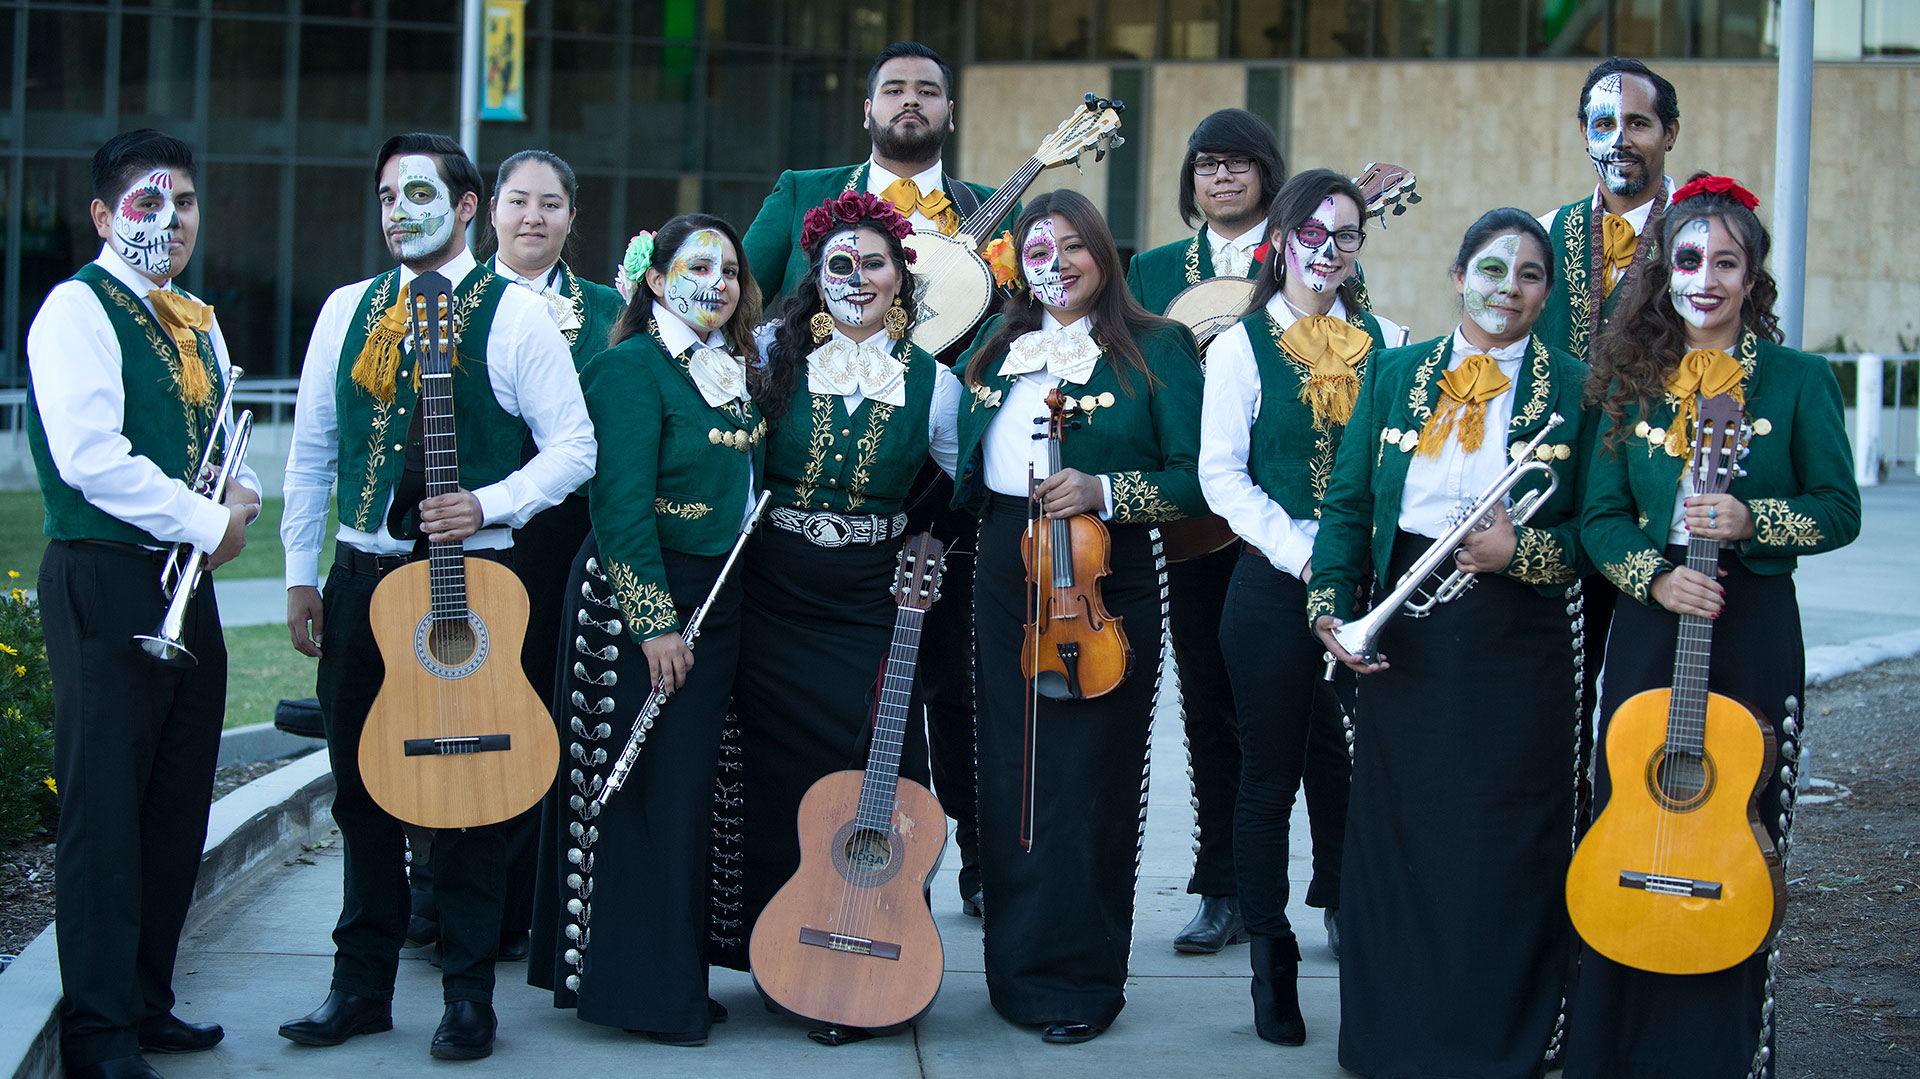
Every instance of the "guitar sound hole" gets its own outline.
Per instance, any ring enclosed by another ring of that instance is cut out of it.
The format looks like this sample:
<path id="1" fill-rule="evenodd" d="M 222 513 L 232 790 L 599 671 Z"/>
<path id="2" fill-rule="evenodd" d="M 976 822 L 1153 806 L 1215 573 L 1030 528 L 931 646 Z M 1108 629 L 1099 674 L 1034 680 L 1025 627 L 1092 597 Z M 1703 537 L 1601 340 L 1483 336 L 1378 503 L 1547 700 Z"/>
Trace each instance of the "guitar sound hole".
<path id="1" fill-rule="evenodd" d="M 435 660 L 448 667 L 459 667 L 473 656 L 477 642 L 472 626 L 464 621 L 437 623 L 428 631 L 428 649 Z"/>
<path id="2" fill-rule="evenodd" d="M 1656 800 L 1664 809 L 1674 812 L 1688 812 L 1698 808 L 1710 799 L 1718 776 L 1711 758 L 1690 753 L 1668 754 L 1662 749 L 1649 761 L 1646 778 Z"/>
<path id="3" fill-rule="evenodd" d="M 846 840 L 845 851 L 846 864 L 849 870 L 861 876 L 873 876 L 885 871 L 891 859 L 890 843 L 887 836 L 877 830 L 861 828 L 854 831 Z"/>

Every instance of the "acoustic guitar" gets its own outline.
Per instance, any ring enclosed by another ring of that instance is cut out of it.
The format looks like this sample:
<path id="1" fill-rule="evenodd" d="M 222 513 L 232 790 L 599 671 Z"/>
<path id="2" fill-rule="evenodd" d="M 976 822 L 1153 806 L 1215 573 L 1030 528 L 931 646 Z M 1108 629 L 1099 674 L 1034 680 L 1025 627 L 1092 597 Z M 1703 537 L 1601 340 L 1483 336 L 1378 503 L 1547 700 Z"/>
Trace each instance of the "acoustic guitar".
<path id="1" fill-rule="evenodd" d="M 1122 144 L 1119 114 L 1126 106 L 1088 93 L 1083 107 L 1075 109 L 997 191 L 962 222 L 955 236 L 932 231 L 917 231 L 903 242 L 914 254 L 915 298 L 918 316 L 910 337 L 915 344 L 937 356 L 964 337 L 985 317 L 996 290 L 992 272 L 977 250 L 1042 170 L 1078 161 L 1083 153 L 1093 150 L 1096 161 L 1103 159 L 1107 151 Z"/>
<path id="2" fill-rule="evenodd" d="M 1623 965 L 1663 974 L 1702 974 L 1730 968 L 1767 947 L 1782 920 L 1784 897 L 1783 868 L 1759 816 L 1758 798 L 1774 768 L 1777 744 L 1771 725 L 1752 707 L 1707 689 L 1713 620 L 1681 615 L 1672 688 L 1643 691 L 1622 703 L 1612 716 L 1605 747 L 1613 788 L 1610 800 L 1573 855 L 1566 885 L 1568 909 L 1576 930 L 1596 951 Z M 1697 494 L 1724 493 L 1729 487 L 1746 434 L 1740 403 L 1725 395 L 1703 401 L 1689 471 Z M 1687 566 L 1711 579 L 1717 577 L 1718 541 L 1694 537 L 1688 544 Z"/>
<path id="3" fill-rule="evenodd" d="M 913 1021 L 930 1008 L 944 972 L 942 942 L 924 898 L 925 881 L 936 867 L 946 838 L 945 814 L 931 791 L 898 776 L 922 623 L 938 592 L 943 546 L 924 532 L 906 541 L 893 589 L 898 609 L 865 770 L 834 773 L 818 780 L 803 798 L 797 815 L 802 864 L 760 915 L 750 936 L 749 953 L 753 976 L 764 994 L 784 1011 L 816 1023 L 873 1030 L 897 1028 Z"/>
<path id="4" fill-rule="evenodd" d="M 403 821 L 429 828 L 473 827 L 509 819 L 537 803 L 556 779 L 559 760 L 558 738 L 552 719 L 523 672 L 520 660 L 530 604 L 524 587 L 510 568 L 495 561 L 466 558 L 460 541 L 432 541 L 428 559 L 398 568 L 383 579 L 370 599 L 370 622 L 386 671 L 362 733 L 358 758 L 365 787 L 380 807 Z M 424 439 L 426 493 L 429 498 L 457 490 L 458 467 L 452 396 L 451 286 L 443 274 L 429 273 L 417 276 L 410 287 L 410 332 L 421 379 L 419 407 Z"/>

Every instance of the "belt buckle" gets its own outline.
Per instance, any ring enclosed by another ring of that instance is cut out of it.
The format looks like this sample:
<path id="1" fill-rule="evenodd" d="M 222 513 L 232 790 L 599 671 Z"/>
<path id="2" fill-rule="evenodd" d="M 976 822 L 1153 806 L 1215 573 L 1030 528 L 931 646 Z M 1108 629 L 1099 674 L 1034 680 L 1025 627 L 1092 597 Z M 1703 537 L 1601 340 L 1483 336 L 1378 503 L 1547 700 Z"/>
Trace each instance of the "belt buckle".
<path id="1" fill-rule="evenodd" d="M 838 548 L 846 546 L 852 541 L 854 534 L 853 522 L 843 515 L 828 511 L 821 511 L 808 515 L 802 526 L 802 534 L 814 545 L 824 548 Z"/>

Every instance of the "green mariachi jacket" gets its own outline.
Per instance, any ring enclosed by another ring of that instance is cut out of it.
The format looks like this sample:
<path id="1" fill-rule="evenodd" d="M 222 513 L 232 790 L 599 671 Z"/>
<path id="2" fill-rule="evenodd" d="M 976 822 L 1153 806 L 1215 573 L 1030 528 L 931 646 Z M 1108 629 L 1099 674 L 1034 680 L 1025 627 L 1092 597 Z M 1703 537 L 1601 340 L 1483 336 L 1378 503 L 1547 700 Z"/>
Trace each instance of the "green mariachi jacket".
<path id="1" fill-rule="evenodd" d="M 727 553 L 737 539 L 749 476 L 763 476 L 765 425 L 753 404 L 710 407 L 692 382 L 685 357 L 669 357 L 654 334 L 633 335 L 596 356 L 582 374 L 582 388 L 601 448 L 596 471 L 588 485 L 590 511 L 602 563 L 634 640 L 643 641 L 680 628 L 661 553 L 664 548 L 702 557 Z M 702 597 L 680 597 L 694 603 Z"/>
<path id="2" fill-rule="evenodd" d="M 1110 476 L 1113 506 L 1111 521 L 1118 524 L 1151 524 L 1200 516 L 1208 512 L 1196 475 L 1203 382 L 1196 347 L 1186 328 L 1176 325 L 1150 331 L 1138 342 L 1160 384 L 1149 389 L 1140 373 L 1128 376 L 1132 394 L 1123 393 L 1117 372 L 1103 355 L 1084 385 L 1062 387 L 1079 398 L 1094 397 L 1095 407 L 1077 412 L 1082 426 L 1066 435 L 1061 452 L 1063 467 Z M 960 468 L 951 505 L 960 509 L 985 502 L 982 438 L 1014 379 L 995 372 L 989 372 L 980 386 L 964 385 L 958 434 Z M 982 344 L 991 339 L 1001 315 L 994 315 L 975 339 Z M 968 349 L 955 368 L 963 372 L 974 349 Z"/>
<path id="3" fill-rule="evenodd" d="M 936 358 L 904 338 L 893 343 L 892 353 L 906 364 L 905 405 L 897 407 L 867 398 L 849 415 L 839 394 L 812 394 L 803 369 L 799 374 L 787 417 L 770 439 L 765 486 L 774 492 L 773 505 L 856 514 L 890 515 L 900 511 L 929 454 L 929 414 L 934 391 Z"/>
<path id="4" fill-rule="evenodd" d="M 1134 298 L 1152 313 L 1163 314 L 1174 298 L 1189 287 L 1216 276 L 1211 259 L 1211 244 L 1205 240 L 1206 226 L 1202 226 L 1194 237 L 1158 247 L 1136 255 L 1129 262 L 1127 285 Z M 1363 312 L 1371 309 L 1363 272 L 1356 261 L 1352 292 L 1356 307 Z M 1257 276 L 1261 261 L 1256 257 L 1252 263 L 1253 274 Z"/>
<path id="5" fill-rule="evenodd" d="M 1453 333 L 1441 338 L 1385 352 L 1374 358 L 1374 372 L 1364 383 L 1324 501 L 1312 559 L 1313 573 L 1308 603 L 1308 625 L 1324 614 L 1345 620 L 1353 616 L 1354 594 L 1370 562 L 1376 588 L 1390 587 L 1386 576 L 1412 453 L 1440 395 L 1439 376 L 1449 368 Z M 1514 557 L 1500 574 L 1534 586 L 1542 595 L 1557 596 L 1591 568 L 1581 551 L 1578 514 L 1582 501 L 1581 476 L 1594 436 L 1593 425 L 1581 408 L 1587 366 L 1566 352 L 1548 347 L 1536 334 L 1520 369 L 1506 441 L 1511 450 L 1523 446 L 1556 412 L 1564 419 L 1539 448 L 1559 482 L 1558 489 L 1525 526 L 1518 526 Z M 1531 473 L 1512 489 L 1512 498 L 1546 486 L 1544 478 Z"/>
<path id="6" fill-rule="evenodd" d="M 580 278 L 563 260 L 557 264 L 559 273 L 556 289 L 560 295 L 570 301 L 579 321 L 578 326 L 560 331 L 567 340 L 577 373 L 582 372 L 593 357 L 606 348 L 612 331 L 627 304 L 619 292 L 613 288 Z M 498 272 L 497 255 L 488 259 L 485 265 Z"/>
<path id="7" fill-rule="evenodd" d="M 848 190 L 866 191 L 869 163 L 864 162 L 856 166 L 782 173 L 742 240 L 750 269 L 763 297 L 763 309 L 772 317 L 778 316 L 778 302 L 804 279 L 808 269 L 808 258 L 799 241 L 805 212 Z M 996 192 L 994 188 L 945 176 L 943 186 L 950 198 L 955 182 L 965 183 L 983 204 Z M 975 238 L 983 243 L 1011 226 L 1021 210 L 1017 202 L 1005 218 L 986 235 Z"/>
<path id="8" fill-rule="evenodd" d="M 1346 425 L 1317 429 L 1312 408 L 1298 397 L 1312 370 L 1297 362 L 1279 345 L 1281 331 L 1271 315 L 1264 309 L 1241 320 L 1248 335 L 1262 389 L 1260 410 L 1249 430 L 1248 477 L 1295 521 L 1319 518 Z M 1368 312 L 1349 313 L 1347 321 L 1372 337 L 1372 348 L 1353 369 L 1364 387 L 1370 366 L 1384 353 L 1384 335 L 1377 319 Z"/>
<path id="9" fill-rule="evenodd" d="M 1753 428 L 1741 476 L 1734 478 L 1729 492 L 1746 504 L 1753 517 L 1755 536 L 1734 546 L 1744 565 L 1762 575 L 1791 574 L 1800 555 L 1836 549 L 1853 541 L 1859 534 L 1861 507 L 1838 385 L 1825 358 L 1792 350 L 1745 332 L 1736 355 L 1746 373 L 1743 381 L 1746 415 Z M 1676 567 L 1664 557 L 1677 489 L 1687 460 L 1665 453 L 1665 434 L 1677 412 L 1678 402 L 1669 394 L 1647 413 L 1630 407 L 1626 419 L 1633 429 L 1609 452 L 1596 439 L 1582 515 L 1584 543 L 1603 573 L 1623 592 L 1652 606 L 1649 586 L 1655 577 Z M 1612 427 L 1596 412 L 1601 435 Z"/>
<path id="10" fill-rule="evenodd" d="M 1621 277 L 1611 294 L 1604 295 L 1603 282 L 1593 277 L 1592 246 L 1594 231 L 1593 194 L 1558 209 L 1548 230 L 1554 262 L 1554 279 L 1542 312 L 1535 324 L 1534 333 L 1552 346 L 1570 352 L 1583 361 L 1590 360 L 1593 303 L 1601 303 L 1600 325 L 1604 327 L 1619 297 L 1625 293 L 1626 276 Z"/>

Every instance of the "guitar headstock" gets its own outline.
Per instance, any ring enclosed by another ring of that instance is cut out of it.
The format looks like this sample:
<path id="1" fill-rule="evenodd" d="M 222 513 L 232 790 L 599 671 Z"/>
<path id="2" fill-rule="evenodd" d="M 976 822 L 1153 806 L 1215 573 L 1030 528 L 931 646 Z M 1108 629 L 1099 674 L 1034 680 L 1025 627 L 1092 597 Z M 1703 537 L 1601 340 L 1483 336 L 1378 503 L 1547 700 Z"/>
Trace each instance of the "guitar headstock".
<path id="1" fill-rule="evenodd" d="M 1366 202 L 1363 217 L 1376 218 L 1384 229 L 1388 212 L 1396 216 L 1403 214 L 1409 206 L 1418 204 L 1422 199 L 1416 189 L 1417 177 L 1405 167 L 1385 162 L 1370 162 L 1365 166 L 1361 175 L 1353 180 L 1361 190 Z"/>
<path id="2" fill-rule="evenodd" d="M 1096 162 L 1103 159 L 1107 151 L 1123 144 L 1125 139 L 1116 133 L 1121 125 L 1120 114 L 1126 106 L 1121 101 L 1104 99 L 1088 92 L 1083 107 L 1075 110 L 1040 145 L 1033 156 L 1043 169 L 1077 161 L 1084 152 L 1093 150 Z"/>
<path id="3" fill-rule="evenodd" d="M 1743 456 L 1750 429 L 1745 422 L 1743 405 L 1729 393 L 1704 399 L 1700 404 L 1692 456 L 1689 465 L 1694 492 L 1698 494 L 1720 494 L 1729 490 L 1732 480 L 1740 474 L 1737 462 Z"/>
<path id="4" fill-rule="evenodd" d="M 454 330 L 451 318 L 451 286 L 446 277 L 436 272 L 429 272 L 417 276 L 409 286 L 409 332 L 424 375 L 450 372 Z"/>
<path id="5" fill-rule="evenodd" d="M 918 533 L 908 538 L 901 553 L 895 582 L 892 588 L 898 607 L 927 611 L 939 597 L 939 584 L 944 565 L 943 545 L 929 533 Z"/>

